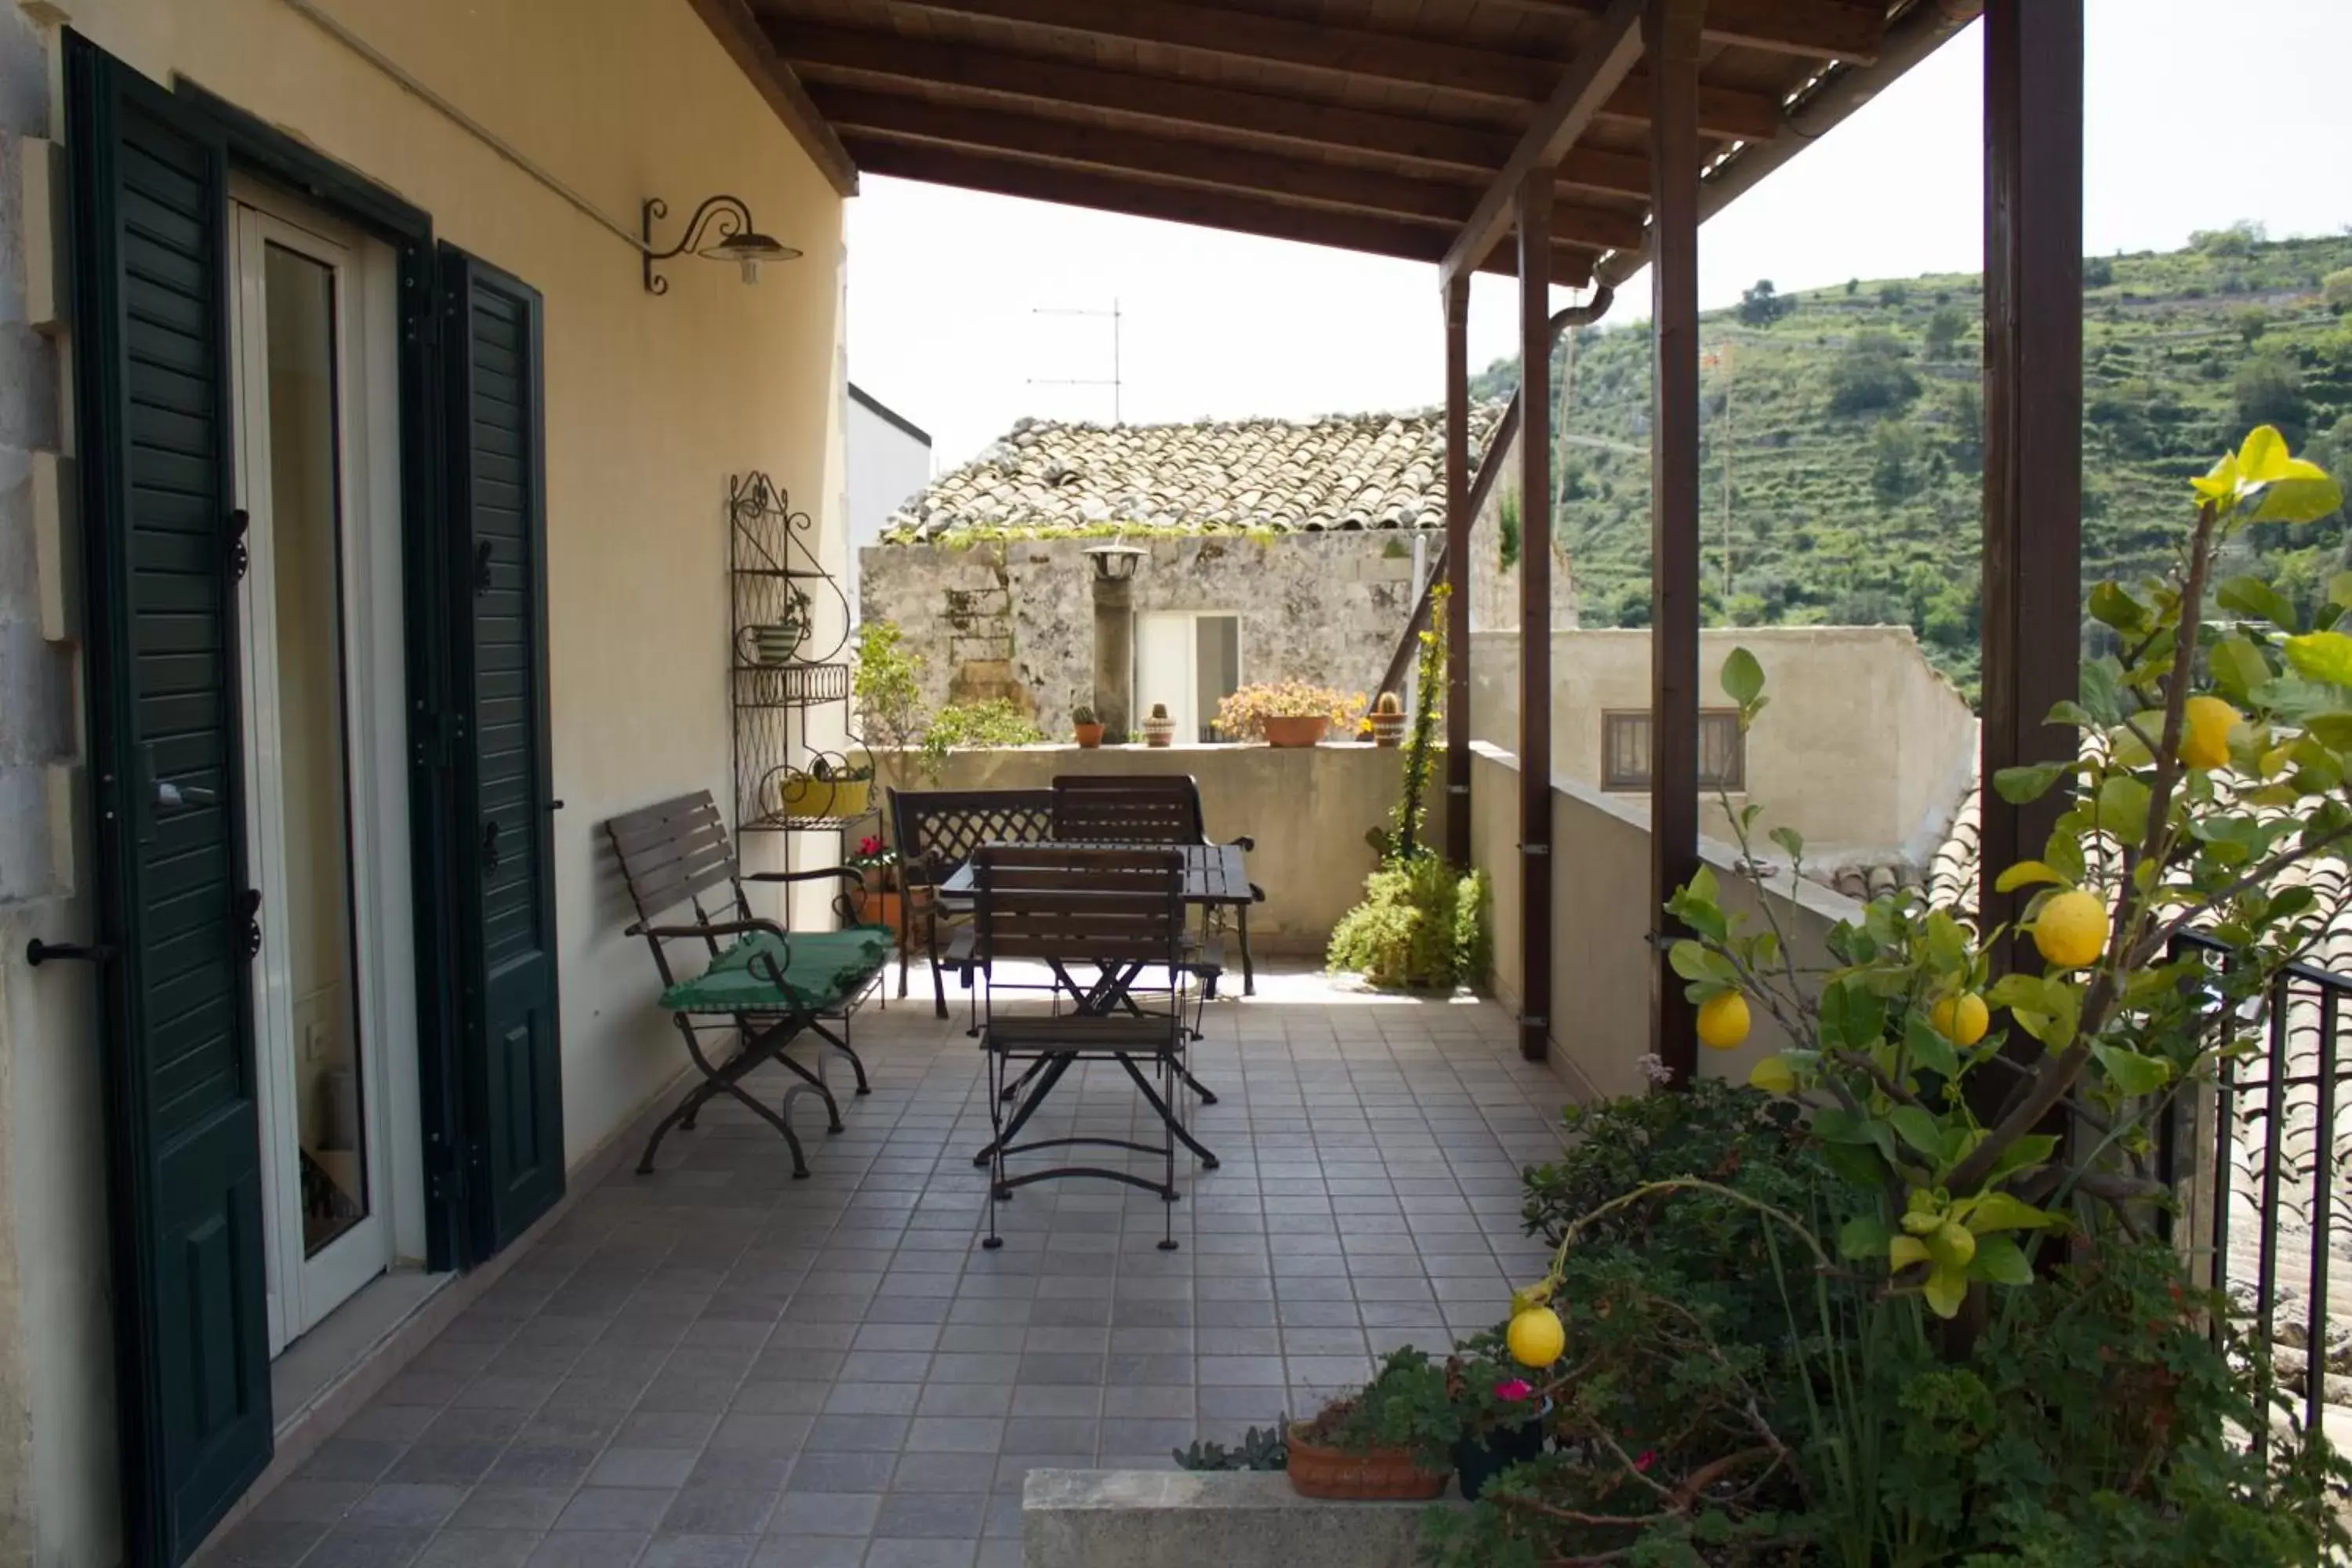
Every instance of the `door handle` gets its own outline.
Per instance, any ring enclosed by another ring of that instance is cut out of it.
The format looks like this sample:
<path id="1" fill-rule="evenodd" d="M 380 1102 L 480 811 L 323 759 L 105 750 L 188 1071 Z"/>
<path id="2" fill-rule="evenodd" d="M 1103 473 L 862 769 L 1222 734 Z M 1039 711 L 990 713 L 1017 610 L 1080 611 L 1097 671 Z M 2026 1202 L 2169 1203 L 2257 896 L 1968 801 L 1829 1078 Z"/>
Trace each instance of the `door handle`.
<path id="1" fill-rule="evenodd" d="M 160 808 L 173 810 L 205 807 L 217 805 L 217 794 L 215 790 L 159 780 L 154 784 L 155 803 Z"/>
<path id="2" fill-rule="evenodd" d="M 110 945 L 100 943 L 88 944 L 51 943 L 37 938 L 29 941 L 25 951 L 26 964 L 37 967 L 48 961 L 75 960 L 100 963 L 110 961 L 116 951 Z"/>
<path id="3" fill-rule="evenodd" d="M 485 876 L 494 874 L 500 864 L 501 857 L 499 847 L 501 826 L 497 819 L 491 818 L 485 824 L 482 839 L 483 871 Z"/>

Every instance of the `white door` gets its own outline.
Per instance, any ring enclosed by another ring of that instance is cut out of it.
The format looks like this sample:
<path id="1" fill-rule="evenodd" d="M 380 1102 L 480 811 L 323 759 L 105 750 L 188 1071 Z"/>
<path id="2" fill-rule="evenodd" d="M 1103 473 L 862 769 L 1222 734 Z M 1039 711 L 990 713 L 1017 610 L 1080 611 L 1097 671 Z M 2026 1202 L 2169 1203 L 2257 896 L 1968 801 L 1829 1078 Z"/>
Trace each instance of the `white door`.
<path id="1" fill-rule="evenodd" d="M 1132 701 L 1138 727 L 1155 704 L 1165 705 L 1178 740 L 1187 744 L 1212 739 L 1207 728 L 1214 722 L 1220 702 L 1240 684 L 1239 620 L 1235 615 L 1214 612 L 1145 612 L 1137 617 L 1135 686 Z"/>
<path id="2" fill-rule="evenodd" d="M 240 605 L 251 884 L 262 892 L 262 949 L 253 968 L 272 1355 L 393 1264 L 395 1255 L 393 1058 L 415 1061 L 400 706 L 394 284 L 389 249 L 290 204 L 258 195 L 234 206 L 236 288 L 233 302 L 239 503 L 247 519 Z"/>

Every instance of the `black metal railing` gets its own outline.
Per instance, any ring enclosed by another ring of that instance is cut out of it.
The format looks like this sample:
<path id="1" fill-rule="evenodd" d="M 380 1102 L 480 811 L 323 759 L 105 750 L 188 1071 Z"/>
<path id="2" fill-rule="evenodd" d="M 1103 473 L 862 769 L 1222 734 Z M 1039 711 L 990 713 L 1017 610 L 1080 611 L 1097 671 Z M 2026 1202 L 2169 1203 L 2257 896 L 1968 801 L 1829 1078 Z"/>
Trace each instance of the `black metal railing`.
<path id="1" fill-rule="evenodd" d="M 2334 1245 L 2347 1233 L 2337 1213 L 2347 1203 L 2344 1176 L 2352 1166 L 2352 1138 L 2337 1124 L 2347 1070 L 2339 1045 L 2339 1026 L 2352 994 L 2352 974 L 2299 963 L 2276 974 L 2262 996 L 2237 1006 L 2234 1019 L 2216 1015 L 2213 1026 L 2261 1038 L 2260 1051 L 2224 1056 L 2205 1107 L 2177 1100 L 2158 1124 L 2158 1175 L 2177 1193 L 2200 1230 L 2189 1245 L 2210 1252 L 2212 1282 L 2250 1308 L 2254 1352 L 2268 1376 L 2281 1349 L 2301 1352 L 2300 1378 L 2306 1426 L 2317 1429 L 2326 1399 L 2329 1303 Z M 2186 934 L 2175 943 L 2175 956 L 2194 952 L 2224 963 L 2227 950 L 2207 938 Z M 2281 1308 L 2300 1296 L 2303 1322 L 2281 1325 Z M 2198 1156 L 2184 1171 L 2184 1145 Z M 2168 1239 L 2174 1228 L 2168 1215 L 2162 1223 Z M 2200 1108 L 2210 1113 L 2200 1132 Z"/>

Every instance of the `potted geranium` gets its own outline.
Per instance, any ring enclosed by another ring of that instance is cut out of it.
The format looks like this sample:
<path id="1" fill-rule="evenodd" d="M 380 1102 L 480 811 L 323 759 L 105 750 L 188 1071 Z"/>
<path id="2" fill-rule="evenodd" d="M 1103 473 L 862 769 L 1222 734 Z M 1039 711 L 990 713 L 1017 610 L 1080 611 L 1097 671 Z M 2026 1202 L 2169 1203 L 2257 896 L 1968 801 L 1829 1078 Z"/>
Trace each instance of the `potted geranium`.
<path id="1" fill-rule="evenodd" d="M 875 834 L 861 837 L 855 850 L 845 857 L 844 864 L 861 872 L 862 881 L 855 895 L 856 918 L 863 923 L 897 929 L 900 921 L 900 894 L 897 889 L 895 868 L 899 859 L 898 853 Z"/>
<path id="2" fill-rule="evenodd" d="M 1408 1347 L 1389 1352 L 1373 1380 L 1360 1393 L 1335 1400 L 1311 1419 L 1293 1423 L 1288 1433 L 1288 1476 L 1299 1495 L 1329 1500 L 1395 1500 L 1435 1498 L 1450 1476 L 1452 1448 L 1459 1434 L 1459 1422 L 1447 1397 L 1445 1373 L 1423 1352 Z"/>
<path id="3" fill-rule="evenodd" d="M 1102 744 L 1105 728 L 1091 705 L 1082 704 L 1075 709 L 1073 714 L 1073 731 L 1076 744 L 1083 749 L 1097 749 Z"/>
<path id="4" fill-rule="evenodd" d="M 1364 711 L 1365 698 L 1294 679 L 1258 683 L 1242 687 L 1220 702 L 1217 723 L 1221 731 L 1236 740 L 1262 739 L 1274 747 L 1301 747 L 1318 745 L 1335 724 L 1350 729 Z"/>
<path id="5" fill-rule="evenodd" d="M 1551 1405 L 1520 1365 L 1510 1358 L 1499 1331 L 1465 1342 L 1445 1365 L 1447 1389 L 1461 1426 L 1452 1451 L 1463 1499 L 1475 1502 L 1490 1481 L 1513 1466 L 1537 1458 L 1543 1451 L 1547 1435 L 1544 1419 Z"/>

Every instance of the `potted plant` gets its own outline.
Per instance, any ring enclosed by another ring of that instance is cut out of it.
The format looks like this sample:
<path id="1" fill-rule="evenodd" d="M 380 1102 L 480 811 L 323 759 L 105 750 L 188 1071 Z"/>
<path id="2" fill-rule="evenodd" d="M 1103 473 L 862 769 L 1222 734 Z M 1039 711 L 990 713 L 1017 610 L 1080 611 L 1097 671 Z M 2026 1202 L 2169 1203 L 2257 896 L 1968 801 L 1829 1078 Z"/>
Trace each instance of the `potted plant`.
<path id="1" fill-rule="evenodd" d="M 1445 1365 L 1445 1379 L 1460 1426 L 1452 1452 L 1463 1499 L 1475 1502 L 1490 1481 L 1513 1466 L 1538 1458 L 1544 1450 L 1550 1402 L 1519 1367 L 1510 1362 L 1499 1330 L 1464 1343 Z"/>
<path id="2" fill-rule="evenodd" d="M 809 628 L 810 605 L 805 592 L 794 587 L 788 595 L 776 621 L 751 627 L 752 651 L 758 663 L 766 667 L 790 663 L 805 639 Z"/>
<path id="3" fill-rule="evenodd" d="M 900 894 L 896 886 L 895 868 L 899 857 L 878 835 L 861 836 L 855 851 L 845 857 L 844 864 L 861 872 L 862 883 L 854 895 L 855 913 L 859 922 L 897 930 L 900 922 Z"/>
<path id="4" fill-rule="evenodd" d="M 853 819 L 863 816 L 867 810 L 875 771 L 870 763 L 859 764 L 822 755 L 814 758 L 806 770 L 793 769 L 784 774 L 779 792 L 780 814 L 792 818 Z"/>
<path id="5" fill-rule="evenodd" d="M 1375 743 L 1381 748 L 1394 748 L 1400 745 L 1406 731 L 1408 717 L 1397 694 L 1391 690 L 1380 693 L 1370 716 L 1370 734 Z"/>
<path id="6" fill-rule="evenodd" d="M 1351 726 L 1363 713 L 1365 703 L 1361 694 L 1353 695 L 1293 679 L 1244 686 L 1220 702 L 1217 722 L 1220 731 L 1236 740 L 1264 739 L 1271 746 L 1300 747 L 1317 745 L 1334 724 Z"/>
<path id="7" fill-rule="evenodd" d="M 1099 721 L 1095 710 L 1090 705 L 1081 704 L 1075 709 L 1073 714 L 1073 729 L 1076 744 L 1083 749 L 1097 749 L 1103 742 L 1104 726 Z"/>
<path id="8" fill-rule="evenodd" d="M 1147 743 L 1151 748 L 1166 748 L 1171 745 L 1175 729 L 1174 721 L 1168 712 L 1164 703 L 1154 703 L 1142 727 Z"/>
<path id="9" fill-rule="evenodd" d="M 1447 1396 L 1445 1373 L 1423 1353 L 1407 1346 L 1389 1353 L 1372 1381 L 1358 1394 L 1336 1400 L 1309 1420 L 1293 1423 L 1288 1433 L 1287 1471 L 1295 1489 L 1302 1496 L 1328 1500 L 1401 1500 L 1433 1499 L 1441 1493 L 1451 1472 L 1450 1455 L 1461 1426 Z"/>

